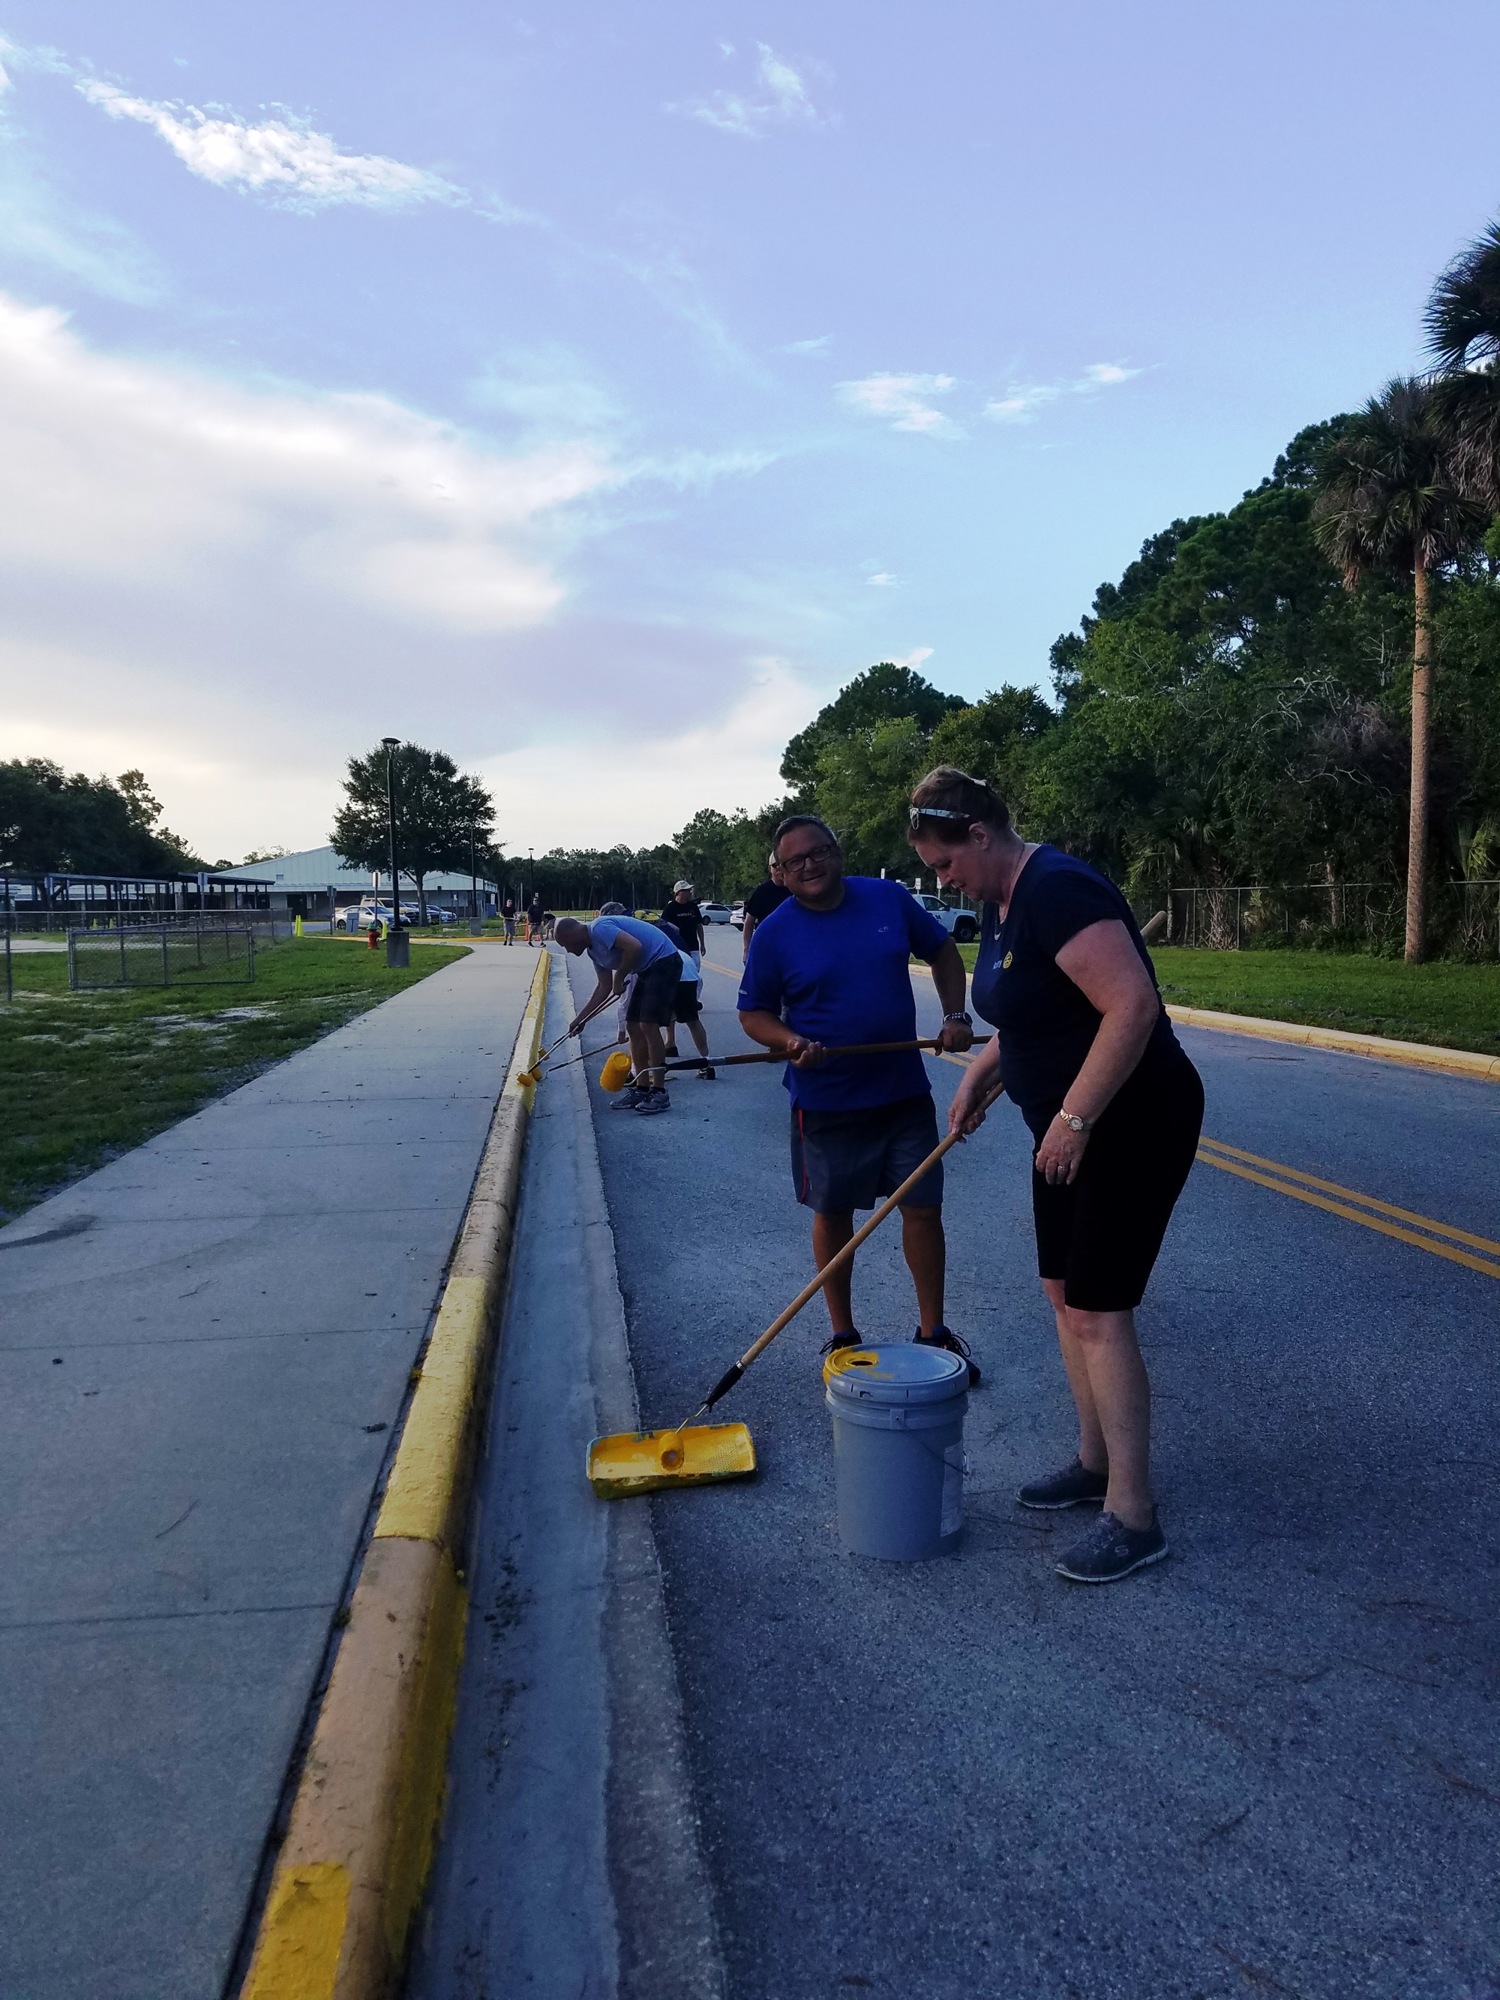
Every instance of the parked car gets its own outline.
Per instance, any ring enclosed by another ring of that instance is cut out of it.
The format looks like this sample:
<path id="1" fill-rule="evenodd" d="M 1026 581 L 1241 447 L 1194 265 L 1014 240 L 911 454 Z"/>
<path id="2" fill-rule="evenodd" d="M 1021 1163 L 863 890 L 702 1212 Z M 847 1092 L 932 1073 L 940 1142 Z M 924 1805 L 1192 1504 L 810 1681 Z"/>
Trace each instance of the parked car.
<path id="1" fill-rule="evenodd" d="M 728 924 L 732 921 L 732 914 L 728 905 L 717 901 L 702 901 L 699 905 L 700 911 L 705 923 Z"/>
<path id="2" fill-rule="evenodd" d="M 741 900 L 735 903 L 730 910 L 729 921 L 735 928 L 743 930 L 745 918 L 745 902 Z"/>
<path id="3" fill-rule="evenodd" d="M 912 891 L 919 904 L 943 926 L 957 943 L 975 942 L 981 932 L 978 913 L 955 908 L 944 903 L 940 897 L 920 892 Z"/>
<path id="4" fill-rule="evenodd" d="M 335 928 L 346 931 L 366 931 L 374 924 L 389 924 L 393 918 L 390 905 L 368 902 L 355 906 L 348 906 L 335 918 Z M 408 927 L 415 925 L 419 914 L 417 905 L 401 905 L 401 922 Z"/>

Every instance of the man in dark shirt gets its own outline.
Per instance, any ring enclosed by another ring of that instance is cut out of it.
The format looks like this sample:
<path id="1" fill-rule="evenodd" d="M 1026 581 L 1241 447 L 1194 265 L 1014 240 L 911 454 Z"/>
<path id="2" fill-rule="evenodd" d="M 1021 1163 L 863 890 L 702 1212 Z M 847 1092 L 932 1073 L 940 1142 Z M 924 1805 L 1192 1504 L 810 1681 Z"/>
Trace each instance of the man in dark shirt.
<path id="1" fill-rule="evenodd" d="M 682 947 L 693 956 L 695 966 L 700 963 L 705 944 L 704 922 L 691 882 L 680 880 L 674 884 L 673 895 L 661 913 L 661 920 L 671 924 L 679 935 Z"/>
<path id="2" fill-rule="evenodd" d="M 545 908 L 539 892 L 534 891 L 526 909 L 528 943 L 534 946 L 540 942 Z"/>
<path id="3" fill-rule="evenodd" d="M 742 936 L 744 955 L 748 956 L 751 940 L 757 926 L 789 897 L 790 892 L 785 886 L 780 865 L 773 851 L 768 860 L 769 879 L 757 886 L 744 905 Z"/>
<path id="4" fill-rule="evenodd" d="M 831 829 L 813 816 L 795 815 L 778 827 L 775 848 L 792 895 L 759 930 L 747 958 L 738 1003 L 742 1028 L 751 1039 L 788 1058 L 784 1081 L 792 1099 L 791 1142 L 794 1185 L 799 1202 L 813 1209 L 813 1251 L 820 1270 L 853 1236 L 855 1209 L 871 1208 L 905 1182 L 939 1145 L 932 1090 L 921 1055 L 914 1047 L 879 1055 L 829 1057 L 829 1047 L 916 1040 L 916 1011 L 909 966 L 913 952 L 928 963 L 945 1017 L 937 1039 L 943 1050 L 964 1051 L 972 1041 L 963 961 L 944 929 L 900 882 L 844 875 L 842 855 Z M 901 1203 L 903 1251 L 915 1285 L 919 1315 L 918 1339 L 968 1357 L 965 1345 L 943 1323 L 945 1261 L 941 1162 L 926 1172 Z M 851 1270 L 847 1265 L 823 1286 L 832 1329 L 825 1352 L 862 1343 L 852 1319 Z M 970 1386 L 978 1386 L 979 1369 L 970 1361 Z"/>

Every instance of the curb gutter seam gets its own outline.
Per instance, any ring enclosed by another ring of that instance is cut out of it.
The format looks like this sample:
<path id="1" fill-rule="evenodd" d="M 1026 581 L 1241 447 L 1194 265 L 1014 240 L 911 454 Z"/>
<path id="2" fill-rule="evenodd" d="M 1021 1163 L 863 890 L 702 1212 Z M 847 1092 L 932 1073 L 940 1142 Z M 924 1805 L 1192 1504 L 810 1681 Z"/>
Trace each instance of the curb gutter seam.
<path id="1" fill-rule="evenodd" d="M 551 954 L 542 955 L 533 981 L 400 1442 L 298 1787 L 240 2000 L 388 2000 L 404 1965 L 410 1927 L 430 1868 L 441 1807 L 468 1596 L 459 1560 L 481 1412 L 494 1353 L 497 1305 L 509 1264 L 524 1142 L 535 1089 L 516 1082 L 540 1049 Z"/>
<path id="2" fill-rule="evenodd" d="M 1174 1022 L 1194 1028 L 1208 1029 L 1385 1060 L 1409 1066 L 1500 1082 L 1500 1057 L 1357 1033 L 1196 1008 L 1169 1006 L 1167 1010 Z"/>

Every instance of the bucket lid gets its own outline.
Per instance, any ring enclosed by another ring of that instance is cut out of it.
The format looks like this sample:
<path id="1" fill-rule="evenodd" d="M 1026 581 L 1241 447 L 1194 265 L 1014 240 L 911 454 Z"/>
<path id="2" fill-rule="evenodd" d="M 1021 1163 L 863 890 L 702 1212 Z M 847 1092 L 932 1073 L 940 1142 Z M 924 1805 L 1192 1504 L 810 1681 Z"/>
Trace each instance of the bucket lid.
<path id="1" fill-rule="evenodd" d="M 968 1364 L 958 1355 L 937 1346 L 909 1342 L 885 1347 L 865 1347 L 840 1351 L 840 1366 L 824 1374 L 829 1395 L 842 1399 L 891 1405 L 944 1402 L 968 1390 Z"/>

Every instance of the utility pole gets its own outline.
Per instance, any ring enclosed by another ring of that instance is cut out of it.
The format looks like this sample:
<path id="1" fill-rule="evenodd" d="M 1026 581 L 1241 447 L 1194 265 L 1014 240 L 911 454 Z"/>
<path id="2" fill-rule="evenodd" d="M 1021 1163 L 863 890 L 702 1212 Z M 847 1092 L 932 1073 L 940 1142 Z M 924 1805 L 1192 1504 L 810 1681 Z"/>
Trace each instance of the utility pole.
<path id="1" fill-rule="evenodd" d="M 388 837 L 392 898 L 392 919 L 386 942 L 387 965 L 392 969 L 409 966 L 410 939 L 401 922 L 394 785 L 394 755 L 400 739 L 396 737 L 383 737 L 382 743 L 387 755 L 386 778 L 387 783 Z"/>
<path id="2" fill-rule="evenodd" d="M 476 829 L 471 823 L 470 834 L 471 864 L 471 904 L 469 930 L 471 935 L 480 935 L 481 928 L 477 882 L 476 841 Z"/>

